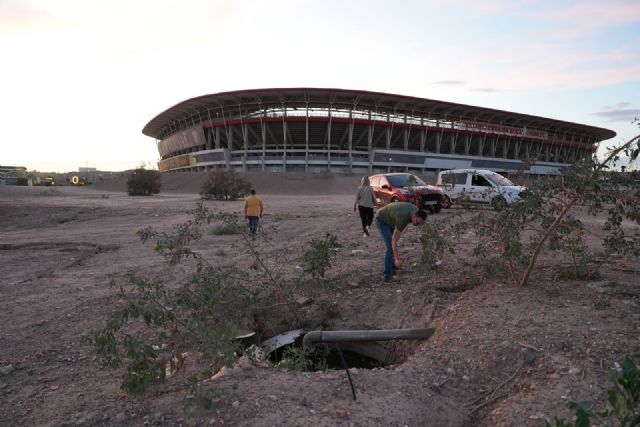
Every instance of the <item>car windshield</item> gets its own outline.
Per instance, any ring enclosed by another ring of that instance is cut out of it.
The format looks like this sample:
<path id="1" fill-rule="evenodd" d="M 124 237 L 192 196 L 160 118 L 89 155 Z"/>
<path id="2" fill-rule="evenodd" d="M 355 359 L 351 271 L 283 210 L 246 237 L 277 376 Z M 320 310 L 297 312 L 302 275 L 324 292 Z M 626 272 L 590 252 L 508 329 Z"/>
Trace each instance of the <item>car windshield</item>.
<path id="1" fill-rule="evenodd" d="M 499 186 L 512 186 L 514 185 L 510 180 L 503 176 L 497 173 L 493 173 L 485 175 L 486 178 L 491 181 L 495 184 Z"/>
<path id="2" fill-rule="evenodd" d="M 425 186 L 426 184 L 419 177 L 409 174 L 404 175 L 387 175 L 387 179 L 388 179 L 392 187 L 398 187 L 419 186 Z"/>

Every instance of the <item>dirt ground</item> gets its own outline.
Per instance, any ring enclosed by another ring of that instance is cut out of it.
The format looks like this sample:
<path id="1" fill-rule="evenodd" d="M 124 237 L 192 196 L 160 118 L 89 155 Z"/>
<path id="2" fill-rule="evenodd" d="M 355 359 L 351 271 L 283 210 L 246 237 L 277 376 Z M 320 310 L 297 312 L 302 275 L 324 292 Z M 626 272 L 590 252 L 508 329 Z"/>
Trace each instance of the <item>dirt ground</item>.
<path id="1" fill-rule="evenodd" d="M 329 322 L 330 329 L 436 328 L 430 340 L 402 344 L 402 362 L 374 369 L 351 368 L 350 372 L 358 396 L 355 402 L 344 371 L 301 372 L 242 364 L 214 381 L 223 393 L 213 409 L 185 408 L 186 378 L 180 373 L 141 397 L 129 396 L 119 389 L 123 371 L 102 369 L 91 347 L 81 342 L 81 336 L 104 325 L 106 317 L 120 304 L 113 285 L 125 284 L 127 273 L 176 283 L 189 274 L 189 264 L 169 267 L 149 244 L 142 244 L 134 231 L 147 225 L 163 231 L 187 219 L 186 210 L 193 208 L 199 199 L 186 175 L 164 183 L 173 190 L 148 198 L 126 196 L 119 181 L 84 188 L 0 187 L 0 426 L 122 425 L 363 426 L 542 426 L 545 417 L 570 416 L 563 403 L 569 398 L 598 408 L 610 383 L 609 372 L 627 354 L 640 361 L 640 291 L 638 259 L 601 258 L 600 278 L 586 281 L 558 280 L 555 259 L 543 258 L 538 272 L 529 287 L 519 289 L 510 283 L 490 280 L 471 287 L 469 273 L 483 264 L 464 250 L 457 255 L 445 258 L 437 271 L 422 272 L 411 265 L 420 260 L 418 230 L 410 226 L 399 243 L 407 268 L 391 283 L 382 283 L 383 244 L 376 230 L 366 239 L 352 208 L 358 177 L 344 177 L 338 182 L 329 177 L 290 179 L 275 176 L 253 182 L 267 205 L 263 226 L 278 225 L 273 244 L 299 254 L 305 243 L 333 232 L 344 247 L 329 274 L 346 285 L 332 300 L 336 315 Z M 249 263 L 236 235 L 218 236 L 207 234 L 194 247 L 210 262 Z M 207 202 L 210 209 L 241 212 L 242 202 Z M 428 221 L 443 221 L 460 211 L 454 208 L 428 217 Z M 593 230 L 603 219 L 582 214 L 581 219 Z M 461 236 L 461 247 L 472 248 L 475 236 L 468 234 Z"/>

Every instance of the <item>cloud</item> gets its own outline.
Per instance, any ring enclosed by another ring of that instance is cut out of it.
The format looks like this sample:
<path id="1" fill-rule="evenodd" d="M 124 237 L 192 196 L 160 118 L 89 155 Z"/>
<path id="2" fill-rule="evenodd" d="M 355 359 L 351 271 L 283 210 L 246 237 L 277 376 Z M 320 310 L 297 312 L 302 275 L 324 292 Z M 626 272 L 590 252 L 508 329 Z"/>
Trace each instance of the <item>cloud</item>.
<path id="1" fill-rule="evenodd" d="M 486 92 L 484 93 L 498 92 L 498 89 L 487 87 L 481 87 L 479 88 L 470 88 L 470 91 L 477 92 Z"/>
<path id="2" fill-rule="evenodd" d="M 617 110 L 624 109 L 627 107 L 631 106 L 631 103 L 627 102 L 620 102 L 613 106 L 604 106 L 603 109 L 606 110 Z"/>
<path id="3" fill-rule="evenodd" d="M 550 13 L 550 17 L 565 21 L 571 21 L 572 24 L 592 28 L 611 26 L 640 21 L 640 4 L 636 1 L 631 2 L 623 1 L 616 1 L 602 2 L 589 1 L 585 2 L 578 2 L 567 8 L 558 10 Z"/>
<path id="4" fill-rule="evenodd" d="M 605 107 L 605 111 L 596 112 L 592 114 L 608 122 L 631 122 L 636 119 L 640 118 L 640 109 L 606 109 L 609 107 Z M 623 104 L 629 104 L 627 103 L 620 103 Z"/>
<path id="5" fill-rule="evenodd" d="M 39 9 L 31 5 L 27 5 L 14 1 L 0 1 L 0 34 L 4 32 L 14 32 L 37 31 L 41 32 L 51 28 L 54 23 L 50 15 L 47 11 Z"/>
<path id="6" fill-rule="evenodd" d="M 434 82 L 434 84 L 443 85 L 464 85 L 465 83 L 464 81 L 456 80 L 444 80 L 442 81 L 438 81 Z"/>

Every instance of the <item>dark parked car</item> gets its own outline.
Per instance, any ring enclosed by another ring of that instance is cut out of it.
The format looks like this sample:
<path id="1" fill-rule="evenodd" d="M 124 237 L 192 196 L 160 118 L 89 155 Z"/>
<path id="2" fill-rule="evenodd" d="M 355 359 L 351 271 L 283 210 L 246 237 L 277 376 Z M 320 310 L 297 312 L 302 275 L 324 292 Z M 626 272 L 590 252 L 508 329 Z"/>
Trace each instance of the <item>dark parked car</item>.
<path id="1" fill-rule="evenodd" d="M 440 188 L 427 184 L 418 177 L 409 173 L 384 173 L 370 176 L 370 182 L 376 198 L 376 205 L 379 207 L 389 203 L 400 201 L 413 203 L 421 209 L 429 209 L 433 213 L 439 212 L 443 206 L 446 200 L 444 193 Z"/>

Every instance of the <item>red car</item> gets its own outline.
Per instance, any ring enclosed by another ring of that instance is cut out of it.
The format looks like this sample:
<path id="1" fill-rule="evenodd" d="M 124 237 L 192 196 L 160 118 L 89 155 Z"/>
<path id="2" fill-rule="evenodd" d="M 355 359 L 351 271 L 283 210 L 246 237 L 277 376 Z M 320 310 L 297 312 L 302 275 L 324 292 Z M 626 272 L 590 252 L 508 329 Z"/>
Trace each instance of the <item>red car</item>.
<path id="1" fill-rule="evenodd" d="M 435 186 L 429 185 L 415 175 L 408 173 L 384 173 L 370 176 L 370 184 L 374 191 L 376 199 L 376 205 L 379 207 L 389 203 L 400 201 L 413 203 L 421 209 L 428 209 L 433 213 L 439 212 L 446 202 L 446 197 L 441 189 Z"/>

